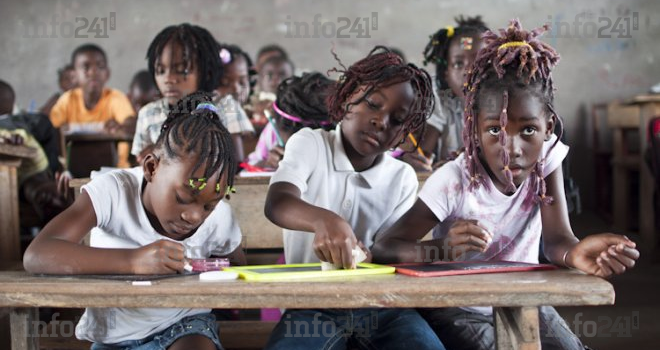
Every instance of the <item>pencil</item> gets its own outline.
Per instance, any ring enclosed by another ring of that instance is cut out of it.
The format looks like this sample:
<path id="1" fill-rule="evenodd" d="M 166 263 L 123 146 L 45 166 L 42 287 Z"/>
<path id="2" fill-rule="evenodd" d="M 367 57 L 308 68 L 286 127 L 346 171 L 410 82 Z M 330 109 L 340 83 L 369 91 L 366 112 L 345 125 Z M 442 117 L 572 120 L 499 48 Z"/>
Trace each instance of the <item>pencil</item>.
<path id="1" fill-rule="evenodd" d="M 276 126 L 275 122 L 271 116 L 270 111 L 266 110 L 264 110 L 264 114 L 267 119 L 271 125 L 273 129 L 278 142 L 278 145 L 283 148 L 284 146 L 284 142 Z"/>
<path id="2" fill-rule="evenodd" d="M 418 152 L 421 156 L 426 157 L 424 153 L 420 147 L 419 146 L 415 138 L 412 134 L 413 133 L 409 133 L 408 136 L 409 138 L 412 142 Z"/>

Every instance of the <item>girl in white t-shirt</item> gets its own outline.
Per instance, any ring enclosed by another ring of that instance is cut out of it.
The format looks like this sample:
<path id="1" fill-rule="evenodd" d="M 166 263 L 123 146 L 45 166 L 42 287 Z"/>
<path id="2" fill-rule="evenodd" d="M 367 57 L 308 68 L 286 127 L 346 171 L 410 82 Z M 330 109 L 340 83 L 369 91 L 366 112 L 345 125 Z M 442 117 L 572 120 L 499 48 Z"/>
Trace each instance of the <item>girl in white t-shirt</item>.
<path id="1" fill-rule="evenodd" d="M 488 31 L 484 36 L 486 45 L 479 53 L 472 69 L 467 76 L 464 140 L 466 152 L 437 170 L 427 181 L 413 207 L 376 242 L 373 249 L 374 259 L 380 262 L 419 262 L 437 260 L 503 260 L 537 263 L 541 238 L 545 255 L 554 264 L 578 269 L 590 274 L 605 277 L 623 272 L 634 265 L 639 255 L 634 243 L 625 237 L 608 233 L 591 235 L 579 242 L 570 228 L 563 186 L 561 163 L 569 150 L 553 133 L 555 123 L 562 123 L 553 106 L 553 85 L 551 70 L 560 58 L 555 50 L 536 38 L 548 27 L 527 31 L 523 30 L 518 20 L 513 20 L 507 30 L 500 30 L 500 35 Z M 494 349 L 494 339 L 492 312 L 489 308 L 447 308 L 421 311 L 447 348 L 478 349 Z M 542 307 L 539 311 L 542 348 L 583 349 L 582 345 L 552 307 Z M 434 240 L 417 242 L 434 227 Z"/>
<path id="2" fill-rule="evenodd" d="M 183 272 L 186 258 L 206 258 L 212 255 L 228 257 L 236 263 L 244 264 L 245 258 L 240 248 L 241 235 L 227 204 L 222 201 L 232 187 L 236 164 L 230 134 L 220 121 L 216 107 L 212 104 L 210 94 L 197 93 L 180 100 L 175 112 L 171 112 L 152 151 L 146 156 L 142 167 L 99 175 L 83 188 L 81 194 L 72 206 L 50 222 L 27 248 L 23 265 L 28 272 L 52 274 L 173 274 Z M 87 308 L 76 329 L 76 337 L 94 342 L 92 349 L 120 348 L 125 349 L 142 348 L 175 349 L 221 349 L 215 319 L 208 309 Z M 86 246 L 79 243 L 92 228 L 91 246 Z"/>

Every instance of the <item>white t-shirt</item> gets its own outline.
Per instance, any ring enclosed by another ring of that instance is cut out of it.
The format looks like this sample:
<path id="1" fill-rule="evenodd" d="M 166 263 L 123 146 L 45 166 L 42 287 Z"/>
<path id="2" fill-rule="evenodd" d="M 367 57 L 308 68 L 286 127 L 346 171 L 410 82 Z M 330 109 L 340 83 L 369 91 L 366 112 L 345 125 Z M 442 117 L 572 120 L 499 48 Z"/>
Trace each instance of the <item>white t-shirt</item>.
<path id="1" fill-rule="evenodd" d="M 485 184 L 472 191 L 468 191 L 469 179 L 464 152 L 458 158 L 445 164 L 429 177 L 420 192 L 419 197 L 437 217 L 440 223 L 433 231 L 434 239 L 444 238 L 455 221 L 461 219 L 469 219 L 476 220 L 493 235 L 493 241 L 487 250 L 483 253 L 471 251 L 466 253 L 465 260 L 473 260 L 514 261 L 532 263 L 538 263 L 539 247 L 542 230 L 540 205 L 531 203 L 527 198 L 530 186 L 531 178 L 527 178 L 516 190 L 514 194 L 507 196 L 499 191 L 487 175 Z M 560 142 L 550 152 L 543 169 L 543 176 L 546 177 L 555 170 L 561 168 L 561 163 L 568 153 L 568 147 Z M 558 137 L 552 135 L 551 139 L 543 144 L 542 155 L 547 155 L 550 147 Z M 472 308 L 483 313 L 491 313 L 490 308 Z"/>
<path id="2" fill-rule="evenodd" d="M 375 236 L 388 228 L 411 207 L 415 200 L 418 183 L 415 173 L 411 166 L 391 157 L 381 155 L 374 166 L 361 172 L 355 171 L 347 156 L 342 142 L 340 124 L 332 131 L 302 129 L 288 139 L 283 159 L 271 180 L 271 184 L 278 182 L 288 182 L 299 188 L 302 200 L 316 206 L 332 211 L 346 220 L 352 228 L 358 240 L 363 242 L 366 247 L 372 247 Z M 284 242 L 285 258 L 287 263 L 306 263 L 319 261 L 313 250 L 314 233 L 284 229 Z"/>
<path id="3" fill-rule="evenodd" d="M 435 152 L 438 160 L 446 160 L 453 152 L 457 152 L 463 145 L 462 135 L 464 127 L 464 106 L 460 99 L 452 94 L 450 90 L 438 91 L 434 83 L 435 108 L 428 120 L 427 124 L 438 130 L 441 134 Z"/>
<path id="4" fill-rule="evenodd" d="M 97 227 L 92 230 L 90 245 L 94 247 L 115 248 L 138 248 L 162 239 L 174 241 L 155 232 L 148 219 L 141 198 L 141 187 L 143 180 L 142 167 L 114 171 L 100 175 L 81 189 L 86 191 L 91 199 L 97 219 Z M 111 344 L 127 340 L 143 339 L 153 333 L 161 331 L 186 316 L 208 312 L 208 309 L 156 308 L 87 308 L 76 328 L 76 338 L 107 344 Z M 226 255 L 232 252 L 241 244 L 241 232 L 228 204 L 222 200 L 192 236 L 178 242 L 184 245 L 187 258 L 206 258 L 212 255 Z"/>

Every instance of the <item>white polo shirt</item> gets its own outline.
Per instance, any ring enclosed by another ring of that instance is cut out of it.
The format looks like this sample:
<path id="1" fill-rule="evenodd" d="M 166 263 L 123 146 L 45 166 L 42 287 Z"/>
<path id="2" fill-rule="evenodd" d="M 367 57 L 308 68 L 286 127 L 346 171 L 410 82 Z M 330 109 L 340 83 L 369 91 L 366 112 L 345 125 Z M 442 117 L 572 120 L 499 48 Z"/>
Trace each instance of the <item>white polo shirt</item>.
<path id="1" fill-rule="evenodd" d="M 302 129 L 292 136 L 287 142 L 283 159 L 280 164 L 270 183 L 289 182 L 300 189 L 302 199 L 311 204 L 334 212 L 346 220 L 352 228 L 358 240 L 363 242 L 366 247 L 371 247 L 377 234 L 387 229 L 411 207 L 415 201 L 418 181 L 412 166 L 391 157 L 379 156 L 374 166 L 362 172 L 356 172 L 347 156 L 342 142 L 340 124 L 333 131 Z M 313 250 L 314 233 L 284 229 L 284 248 L 286 263 L 306 263 L 319 261 Z"/>

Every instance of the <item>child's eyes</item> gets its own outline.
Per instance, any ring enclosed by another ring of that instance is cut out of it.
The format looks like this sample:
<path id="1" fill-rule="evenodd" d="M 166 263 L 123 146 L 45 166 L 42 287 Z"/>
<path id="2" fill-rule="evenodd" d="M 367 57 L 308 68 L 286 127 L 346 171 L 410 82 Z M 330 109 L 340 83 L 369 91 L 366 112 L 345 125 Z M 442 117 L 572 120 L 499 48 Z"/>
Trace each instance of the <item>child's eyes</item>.
<path id="1" fill-rule="evenodd" d="M 187 201 L 183 199 L 177 194 L 175 194 L 175 197 L 178 204 L 190 204 L 190 201 Z"/>
<path id="2" fill-rule="evenodd" d="M 501 130 L 501 127 L 497 126 L 493 126 L 495 127 L 490 127 L 486 130 L 493 136 L 498 136 Z"/>
<path id="3" fill-rule="evenodd" d="M 457 62 L 452 63 L 451 67 L 454 69 L 461 69 L 465 67 L 465 63 L 461 61 Z"/>
<path id="4" fill-rule="evenodd" d="M 376 110 L 378 110 L 382 107 L 381 106 L 375 103 L 368 99 L 365 99 L 366 102 L 371 109 Z"/>

